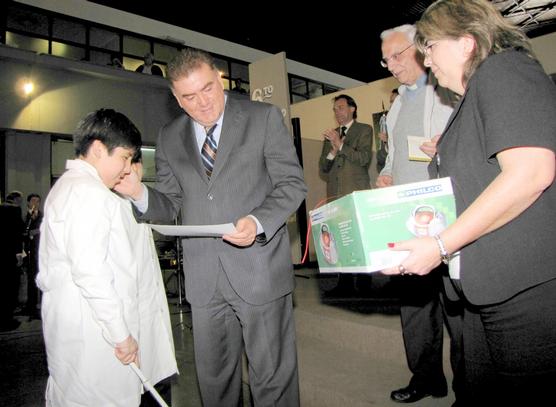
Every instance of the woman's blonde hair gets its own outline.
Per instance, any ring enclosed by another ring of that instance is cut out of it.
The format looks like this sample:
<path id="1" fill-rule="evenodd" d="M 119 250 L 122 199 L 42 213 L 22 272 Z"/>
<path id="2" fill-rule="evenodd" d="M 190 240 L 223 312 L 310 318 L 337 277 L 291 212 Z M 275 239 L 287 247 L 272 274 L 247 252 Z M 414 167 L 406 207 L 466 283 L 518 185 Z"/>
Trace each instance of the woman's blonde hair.
<path id="1" fill-rule="evenodd" d="M 506 20 L 490 2 L 485 0 L 439 0 L 429 6 L 416 24 L 417 30 L 415 41 L 416 46 L 423 54 L 427 42 L 432 40 L 451 39 L 457 39 L 469 34 L 474 38 L 476 45 L 472 55 L 466 64 L 462 80 L 465 85 L 480 64 L 490 55 L 498 53 L 508 49 L 513 49 L 526 52 L 530 57 L 534 58 L 527 38 L 523 32 Z"/>

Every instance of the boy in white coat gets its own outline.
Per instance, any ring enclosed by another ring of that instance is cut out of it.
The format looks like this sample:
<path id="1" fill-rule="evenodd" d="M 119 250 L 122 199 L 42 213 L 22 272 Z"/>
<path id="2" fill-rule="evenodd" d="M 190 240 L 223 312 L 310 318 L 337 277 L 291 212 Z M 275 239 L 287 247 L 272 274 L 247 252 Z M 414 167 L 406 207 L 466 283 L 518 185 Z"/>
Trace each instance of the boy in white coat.
<path id="1" fill-rule="evenodd" d="M 138 283 L 141 270 L 130 234 L 129 208 L 111 190 L 130 170 L 132 158 L 140 152 L 141 140 L 139 131 L 124 115 L 109 109 L 101 109 L 86 116 L 80 123 L 74 137 L 75 160 L 68 160 L 66 171 L 53 187 L 46 200 L 43 222 L 41 226 L 42 239 L 39 251 L 39 271 L 37 283 L 42 292 L 42 318 L 49 373 L 46 394 L 47 407 L 69 406 L 120 407 L 139 406 L 142 384 L 127 364 L 134 362 L 139 364 L 140 302 Z"/>

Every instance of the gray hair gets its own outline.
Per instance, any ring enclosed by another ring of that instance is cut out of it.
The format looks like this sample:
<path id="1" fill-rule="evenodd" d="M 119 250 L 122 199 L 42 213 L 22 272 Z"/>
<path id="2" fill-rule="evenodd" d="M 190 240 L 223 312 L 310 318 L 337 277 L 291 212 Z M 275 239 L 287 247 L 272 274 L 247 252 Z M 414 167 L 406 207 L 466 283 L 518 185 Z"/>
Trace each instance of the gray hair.
<path id="1" fill-rule="evenodd" d="M 384 40 L 396 32 L 404 34 L 411 43 L 413 44 L 416 33 L 416 29 L 415 25 L 407 24 L 399 26 L 383 31 L 380 35 L 381 40 L 385 41 Z"/>

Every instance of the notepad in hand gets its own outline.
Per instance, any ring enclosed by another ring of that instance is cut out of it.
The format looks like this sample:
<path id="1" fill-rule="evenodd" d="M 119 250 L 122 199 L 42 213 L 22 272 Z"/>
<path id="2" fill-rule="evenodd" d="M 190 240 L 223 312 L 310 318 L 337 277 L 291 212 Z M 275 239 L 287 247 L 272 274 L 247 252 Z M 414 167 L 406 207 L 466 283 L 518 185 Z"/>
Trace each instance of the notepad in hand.
<path id="1" fill-rule="evenodd" d="M 432 139 L 422 137 L 414 136 L 407 136 L 408 148 L 408 159 L 411 161 L 417 161 L 430 162 L 431 158 L 422 151 L 419 147 L 425 142 L 430 142 Z"/>

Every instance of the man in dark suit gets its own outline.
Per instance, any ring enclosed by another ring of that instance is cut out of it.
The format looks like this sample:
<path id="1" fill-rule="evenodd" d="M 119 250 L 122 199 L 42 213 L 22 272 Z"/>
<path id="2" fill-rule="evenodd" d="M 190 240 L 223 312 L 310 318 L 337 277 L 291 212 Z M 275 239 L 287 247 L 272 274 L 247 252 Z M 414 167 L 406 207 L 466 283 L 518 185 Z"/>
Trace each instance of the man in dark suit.
<path id="1" fill-rule="evenodd" d="M 204 407 L 237 406 L 240 399 L 242 370 L 242 353 L 244 346 L 249 366 L 249 381 L 255 406 L 297 406 L 299 402 L 297 363 L 292 303 L 293 277 L 289 238 L 285 224 L 288 218 L 298 207 L 306 195 L 306 188 L 291 137 L 286 128 L 280 110 L 272 105 L 233 98 L 226 95 L 218 72 L 211 57 L 202 51 L 188 49 L 179 54 L 168 66 L 167 75 L 178 104 L 186 113 L 161 129 L 156 152 L 157 174 L 157 189 L 146 188 L 136 181 L 120 185 L 118 191 L 132 197 L 142 219 L 170 223 L 179 211 L 184 224 L 217 224 L 234 222 L 236 231 L 221 238 L 189 238 L 183 240 L 185 282 L 187 299 L 191 305 L 197 373 Z"/>
<path id="2" fill-rule="evenodd" d="M 35 280 L 38 270 L 38 252 L 40 236 L 40 227 L 44 213 L 40 210 L 41 198 L 37 193 L 32 193 L 27 196 L 27 212 L 25 216 L 25 228 L 23 237 L 24 245 L 27 255 L 27 301 L 24 312 L 32 319 L 40 319 L 40 313 L 37 309 L 37 305 L 39 296 L 38 289 Z"/>
<path id="3" fill-rule="evenodd" d="M 369 189 L 369 179 L 368 168 L 371 161 L 371 155 L 372 129 L 370 125 L 357 122 L 357 106 L 353 98 L 347 95 L 343 94 L 334 98 L 334 115 L 340 127 L 333 129 L 329 129 L 324 132 L 324 141 L 319 163 L 320 174 L 327 181 L 327 197 L 332 200 L 357 190 Z"/>
<path id="4" fill-rule="evenodd" d="M 369 167 L 372 155 L 371 147 L 373 130 L 370 125 L 357 122 L 357 105 L 353 98 L 348 95 L 342 94 L 335 97 L 333 111 L 339 128 L 326 130 L 323 135 L 324 139 L 323 146 L 319 162 L 320 175 L 327 183 L 327 199 L 332 200 L 338 198 L 357 190 L 369 189 Z M 350 274 L 340 274 L 336 286 L 324 294 L 328 297 L 345 298 L 355 293 L 355 277 Z M 359 278 L 357 284 L 361 289 L 370 284 L 367 278 Z"/>
<path id="5" fill-rule="evenodd" d="M 13 312 L 17 304 L 20 273 L 18 265 L 19 261 L 18 256 L 22 251 L 23 221 L 19 204 L 21 200 L 21 193 L 14 191 L 6 196 L 6 202 L 0 205 L 0 223 L 3 233 L 6 238 L 4 242 L 0 246 L 0 332 L 9 331 L 17 328 L 20 322 L 13 318 Z"/>

